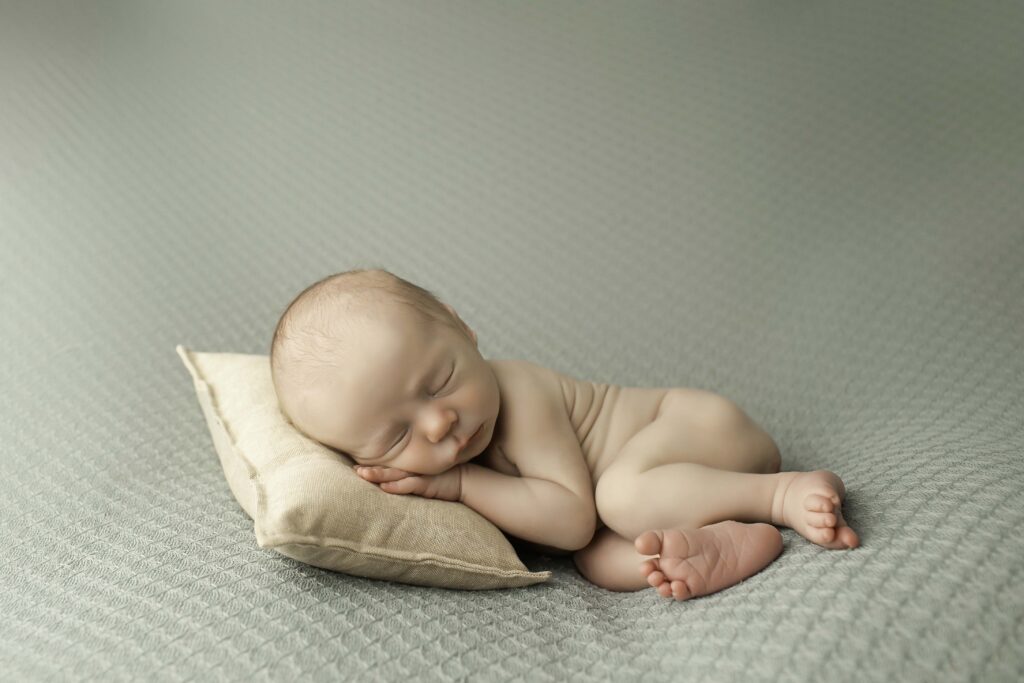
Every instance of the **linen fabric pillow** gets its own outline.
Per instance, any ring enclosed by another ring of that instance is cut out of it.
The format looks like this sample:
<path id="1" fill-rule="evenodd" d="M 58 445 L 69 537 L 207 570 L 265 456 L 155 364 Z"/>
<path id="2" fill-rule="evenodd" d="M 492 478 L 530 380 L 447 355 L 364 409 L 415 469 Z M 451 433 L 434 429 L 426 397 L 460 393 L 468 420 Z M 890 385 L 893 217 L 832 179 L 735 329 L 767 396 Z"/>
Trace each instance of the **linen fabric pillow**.
<path id="1" fill-rule="evenodd" d="M 228 485 L 243 510 L 253 519 L 257 544 L 304 563 L 357 576 L 427 586 L 467 589 L 521 587 L 549 580 L 551 572 L 529 572 L 499 528 L 463 503 L 387 493 L 355 474 L 352 459 L 301 434 L 280 411 L 270 372 L 268 355 L 194 352 L 179 344 L 175 349 L 189 371 Z"/>

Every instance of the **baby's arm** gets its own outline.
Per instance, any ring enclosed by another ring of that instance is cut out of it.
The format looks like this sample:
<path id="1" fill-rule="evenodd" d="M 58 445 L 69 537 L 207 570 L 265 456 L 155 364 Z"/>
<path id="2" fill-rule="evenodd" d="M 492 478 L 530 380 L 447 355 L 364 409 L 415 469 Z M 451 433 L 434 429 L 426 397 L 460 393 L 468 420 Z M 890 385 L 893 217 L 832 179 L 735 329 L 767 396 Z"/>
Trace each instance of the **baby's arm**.
<path id="1" fill-rule="evenodd" d="M 593 535 L 593 520 L 575 493 L 554 482 L 530 477 L 512 477 L 472 463 L 467 463 L 462 466 L 461 502 L 476 511 L 507 533 L 524 540 L 566 550 L 577 550 L 587 546 Z"/>
<path id="2" fill-rule="evenodd" d="M 587 512 L 593 508 L 572 491 L 555 482 L 537 478 L 510 476 L 470 462 L 436 475 L 418 475 L 387 466 L 356 467 L 356 473 L 364 479 L 377 484 L 386 492 L 394 494 L 411 494 L 429 498 L 462 502 L 511 535 L 524 540 L 563 550 L 577 550 L 586 546 L 594 534 L 595 515 Z"/>

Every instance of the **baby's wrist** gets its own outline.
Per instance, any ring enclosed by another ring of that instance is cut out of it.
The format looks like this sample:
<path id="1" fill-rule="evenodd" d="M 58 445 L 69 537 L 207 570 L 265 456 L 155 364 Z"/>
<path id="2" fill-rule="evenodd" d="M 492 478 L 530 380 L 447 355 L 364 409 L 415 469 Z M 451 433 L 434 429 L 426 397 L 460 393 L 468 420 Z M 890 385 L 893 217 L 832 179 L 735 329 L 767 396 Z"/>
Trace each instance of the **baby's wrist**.
<path id="1" fill-rule="evenodd" d="M 465 468 L 465 464 L 461 464 L 454 467 L 456 486 L 456 500 L 459 502 L 463 502 L 463 480 Z"/>

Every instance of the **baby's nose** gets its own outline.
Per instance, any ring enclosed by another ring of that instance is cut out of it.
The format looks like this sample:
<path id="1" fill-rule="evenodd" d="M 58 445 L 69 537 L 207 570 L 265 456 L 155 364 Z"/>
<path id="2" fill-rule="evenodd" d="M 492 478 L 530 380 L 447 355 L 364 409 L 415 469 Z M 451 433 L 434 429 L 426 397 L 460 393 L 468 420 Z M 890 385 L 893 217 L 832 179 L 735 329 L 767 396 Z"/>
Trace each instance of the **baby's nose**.
<path id="1" fill-rule="evenodd" d="M 440 417 L 436 422 L 436 435 L 438 441 L 442 440 L 455 433 L 456 429 L 455 426 L 459 420 L 452 410 L 448 410 L 441 413 Z"/>

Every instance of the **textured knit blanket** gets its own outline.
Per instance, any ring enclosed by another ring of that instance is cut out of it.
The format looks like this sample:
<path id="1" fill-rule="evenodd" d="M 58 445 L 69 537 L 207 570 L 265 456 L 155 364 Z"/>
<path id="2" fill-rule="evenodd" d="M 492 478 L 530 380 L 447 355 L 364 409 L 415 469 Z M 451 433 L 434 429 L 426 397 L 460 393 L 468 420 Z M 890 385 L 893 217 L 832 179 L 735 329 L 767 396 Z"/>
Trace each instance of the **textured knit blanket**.
<path id="1" fill-rule="evenodd" d="M 285 3 L 183 2 L 0 3 L 0 670 L 3 680 L 527 680 L 1012 681 L 1024 677 L 1024 501 L 1024 88 L 1024 7 L 1019 3 L 900 2 L 816 3 L 441 2 Z M 327 273 L 382 266 L 436 293 L 476 331 L 485 357 L 526 359 L 581 378 L 633 386 L 692 386 L 728 395 L 777 439 L 786 470 L 831 469 L 848 487 L 845 515 L 863 541 L 855 551 L 827 551 L 784 528 L 784 552 L 763 571 L 720 593 L 682 603 L 649 590 L 616 594 L 587 583 L 567 557 L 522 554 L 529 569 L 553 571 L 550 582 L 496 592 L 440 590 L 356 578 L 307 566 L 256 546 L 250 522 L 230 494 L 175 344 L 208 351 L 266 353 L 277 318 L 294 295 Z"/>

